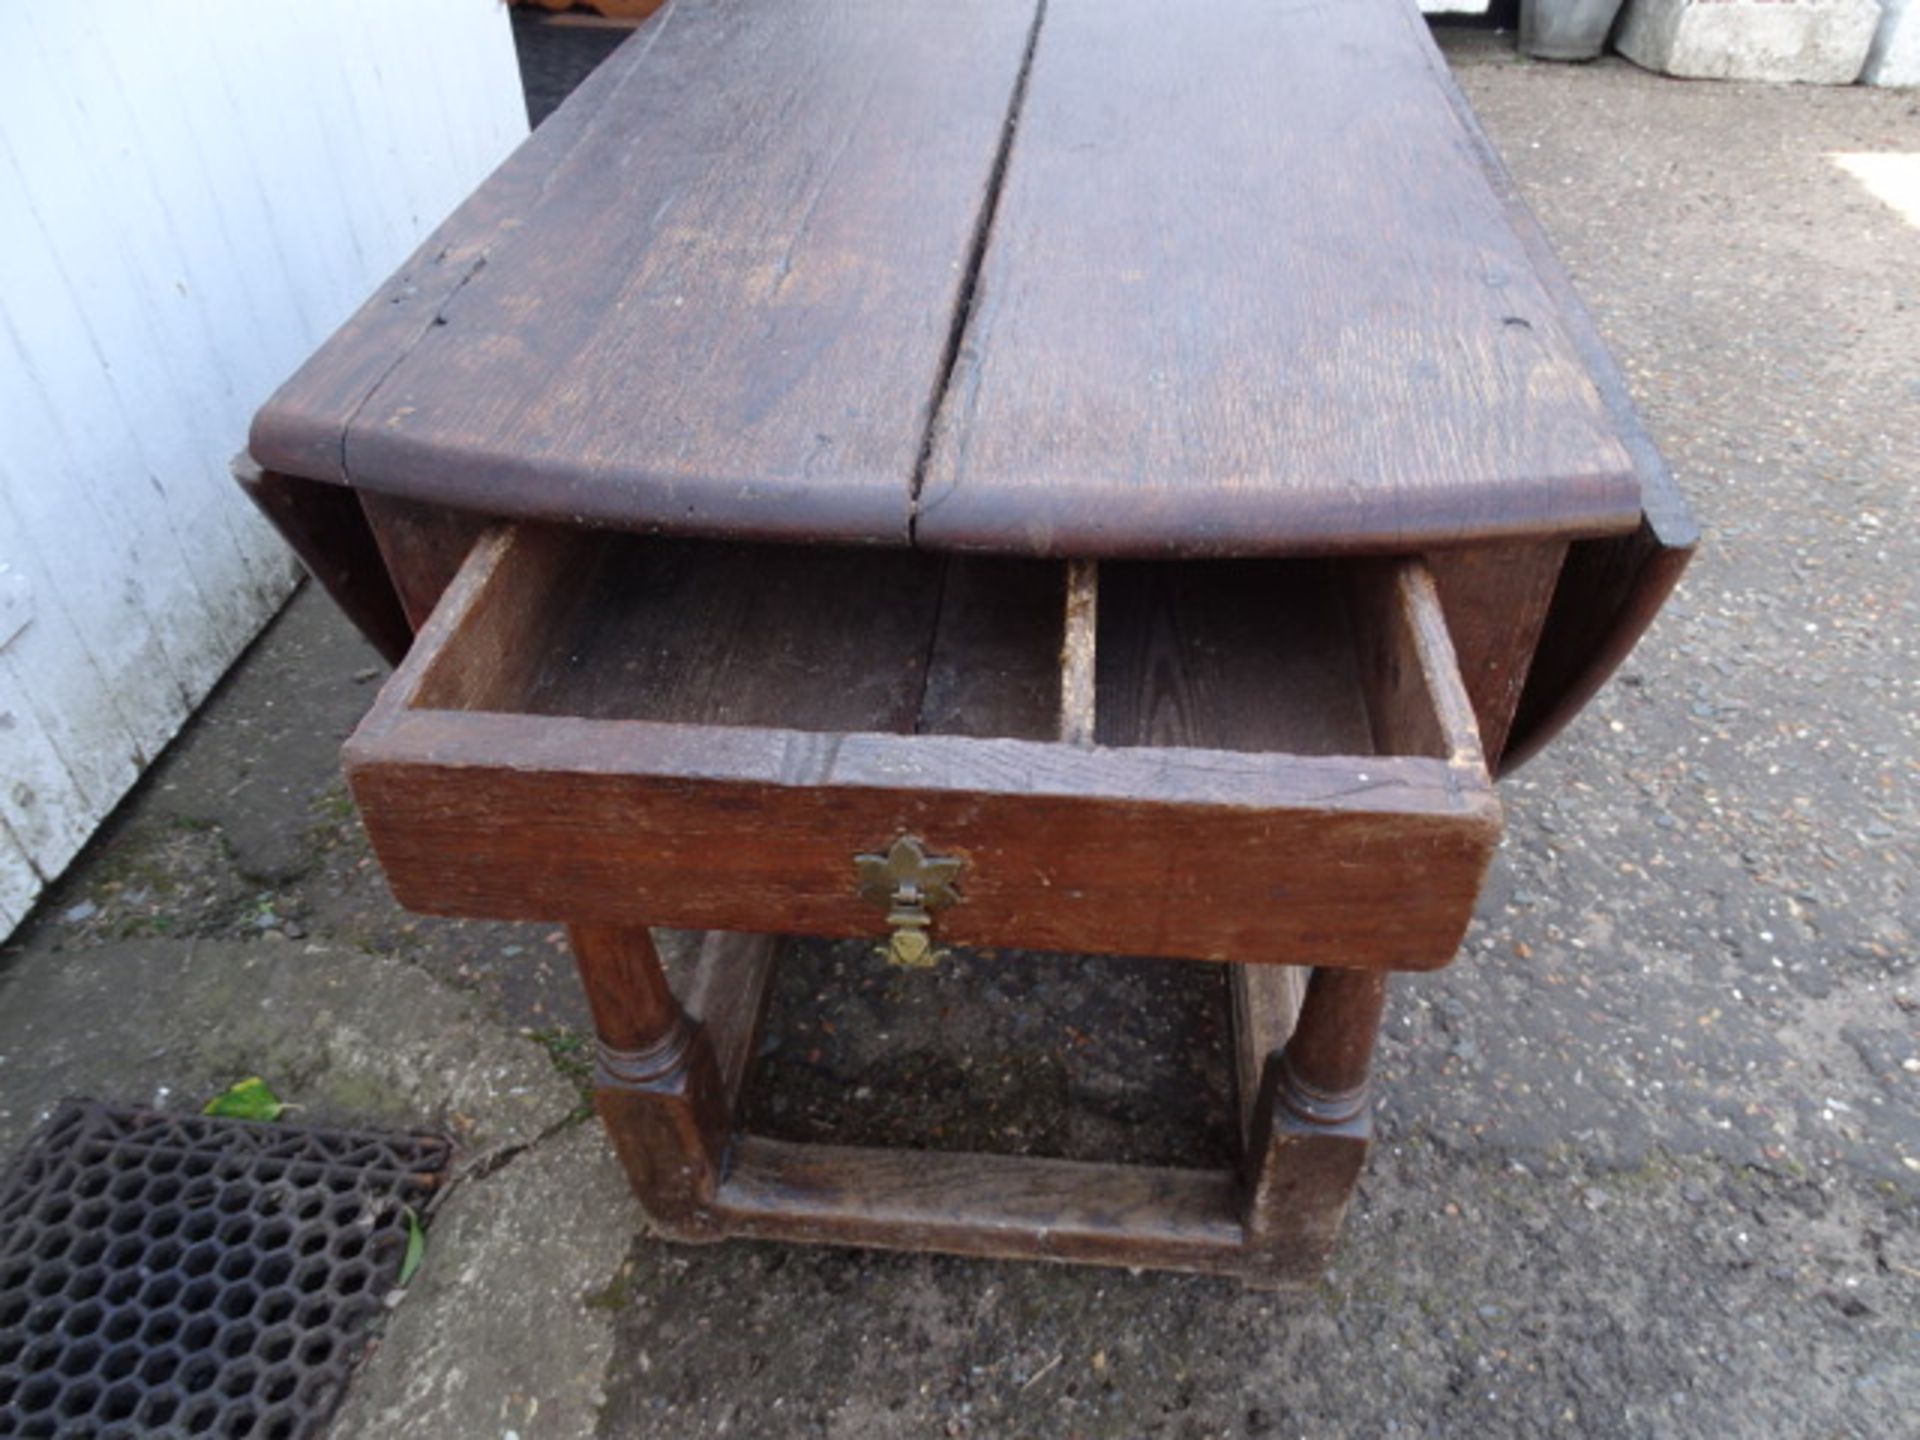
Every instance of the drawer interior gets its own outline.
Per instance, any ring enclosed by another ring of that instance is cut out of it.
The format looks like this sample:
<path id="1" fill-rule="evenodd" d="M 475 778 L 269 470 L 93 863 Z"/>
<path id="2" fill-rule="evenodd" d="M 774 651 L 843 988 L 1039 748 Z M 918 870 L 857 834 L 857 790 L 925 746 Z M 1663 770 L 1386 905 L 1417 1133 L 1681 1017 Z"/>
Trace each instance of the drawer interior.
<path id="1" fill-rule="evenodd" d="M 1309 560 L 1089 563 L 864 549 L 751 544 L 520 527 L 495 538 L 494 572 L 426 666 L 411 700 L 413 707 L 809 731 L 1003 737 L 1120 747 L 1186 748 L 1309 755 L 1447 755 L 1457 748 L 1436 714 L 1430 646 L 1406 600 L 1400 562 Z"/>

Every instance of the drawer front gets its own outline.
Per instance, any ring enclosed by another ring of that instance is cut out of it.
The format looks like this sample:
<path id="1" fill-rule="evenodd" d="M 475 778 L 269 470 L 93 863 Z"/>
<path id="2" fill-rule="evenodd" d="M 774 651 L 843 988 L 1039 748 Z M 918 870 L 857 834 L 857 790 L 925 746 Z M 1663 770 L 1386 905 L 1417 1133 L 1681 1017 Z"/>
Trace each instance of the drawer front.
<path id="1" fill-rule="evenodd" d="M 401 903 L 424 913 L 885 938 L 901 897 L 862 883 L 877 857 L 908 836 L 929 856 L 957 863 L 930 911 L 934 943 L 1392 969 L 1434 969 L 1454 954 L 1499 834 L 1499 816 L 1429 581 L 1419 566 L 1379 569 L 1350 613 L 1375 739 L 1413 754 L 1294 754 L 1164 743 L 1165 720 L 1140 720 L 1141 744 L 1099 743 L 1091 715 L 1063 720 L 1064 740 L 971 734 L 861 733 L 535 712 L 543 654 L 608 669 L 643 664 L 662 671 L 652 624 L 615 641 L 558 623 L 569 578 L 582 570 L 574 539 L 517 539 L 510 531 L 482 542 L 346 751 L 349 777 L 378 854 Z M 1091 633 L 1061 645 L 1068 703 L 1092 704 Z M 1141 676 L 1162 676 L 1169 663 L 1141 620 Z M 718 665 L 743 642 L 701 635 L 697 652 Z M 1122 606 L 1111 651 L 1125 655 L 1136 622 Z M 1154 710 L 1111 682 L 1113 713 Z M 1171 684 L 1189 710 L 1219 684 Z M 1189 728 L 1232 739 L 1252 732 L 1188 721 Z M 1083 592 L 1066 608 L 1085 615 L 1093 603 Z"/>
<path id="2" fill-rule="evenodd" d="M 1291 764 L 1226 752 L 1129 752 L 955 737 L 821 736 L 527 717 L 415 716 L 352 755 L 351 784 L 398 899 L 429 913 L 528 919 L 618 922 L 882 938 L 888 909 L 861 894 L 858 859 L 911 835 L 932 855 L 957 859 L 956 903 L 934 913 L 933 936 L 958 944 L 1423 970 L 1447 963 L 1462 936 L 1500 828 L 1493 796 L 1433 761 L 1300 759 Z"/>

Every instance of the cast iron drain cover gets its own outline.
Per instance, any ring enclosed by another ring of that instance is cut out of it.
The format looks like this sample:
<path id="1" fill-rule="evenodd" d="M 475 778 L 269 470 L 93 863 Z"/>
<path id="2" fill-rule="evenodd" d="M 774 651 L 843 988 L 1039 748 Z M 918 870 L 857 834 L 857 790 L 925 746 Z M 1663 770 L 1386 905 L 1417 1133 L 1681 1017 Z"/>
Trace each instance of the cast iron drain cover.
<path id="1" fill-rule="evenodd" d="M 397 1279 L 407 1244 L 406 1207 L 421 1205 L 444 1177 L 450 1151 L 445 1139 L 214 1119 L 67 1100 L 30 1141 L 0 1185 L 0 1437 L 125 1440 L 139 1435 L 301 1438 L 317 1433 L 337 1402 L 370 1320 Z"/>

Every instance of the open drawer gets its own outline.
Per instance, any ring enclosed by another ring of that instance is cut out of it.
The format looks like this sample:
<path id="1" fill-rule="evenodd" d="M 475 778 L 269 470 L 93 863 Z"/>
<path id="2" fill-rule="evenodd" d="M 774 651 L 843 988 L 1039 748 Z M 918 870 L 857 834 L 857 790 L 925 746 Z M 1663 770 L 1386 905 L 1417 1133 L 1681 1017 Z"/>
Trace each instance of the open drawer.
<path id="1" fill-rule="evenodd" d="M 874 891 L 875 866 L 904 836 L 958 868 L 907 900 L 933 899 L 931 937 L 944 943 L 1367 968 L 1434 969 L 1454 955 L 1499 832 L 1499 813 L 1432 583 L 1421 561 L 1063 562 L 664 539 L 520 525 L 486 533 L 346 750 L 348 775 L 380 859 L 401 902 L 425 913 L 886 938 L 901 898 Z"/>

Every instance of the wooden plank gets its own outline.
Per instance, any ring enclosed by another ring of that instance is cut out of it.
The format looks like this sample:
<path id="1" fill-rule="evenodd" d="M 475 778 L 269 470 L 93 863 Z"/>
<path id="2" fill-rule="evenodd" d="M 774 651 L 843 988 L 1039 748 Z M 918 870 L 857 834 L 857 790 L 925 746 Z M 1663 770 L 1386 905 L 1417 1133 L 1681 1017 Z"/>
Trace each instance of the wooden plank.
<path id="1" fill-rule="evenodd" d="M 940 1251 L 984 1257 L 1052 1260 L 1230 1273 L 1239 1270 L 1243 1246 L 1236 1179 L 1230 1173 L 1148 1168 L 991 1154 L 877 1150 L 852 1147 L 803 1145 L 742 1135 L 716 1201 L 715 1211 L 729 1233 L 804 1242 Z"/>
<path id="2" fill-rule="evenodd" d="M 1153 745 L 1073 746 L 1013 739 L 903 733 L 812 733 L 755 722 L 717 725 L 518 713 L 552 649 L 589 668 L 617 665 L 633 647 L 576 650 L 563 617 L 589 593 L 580 555 L 603 541 L 556 528 L 508 526 L 485 536 L 346 750 L 349 777 L 395 893 L 412 908 L 441 913 L 869 937 L 884 923 L 853 885 L 853 858 L 910 833 L 964 861 L 961 904 L 941 914 L 937 930 L 948 942 L 1155 954 L 1200 959 L 1427 969 L 1446 963 L 1459 940 L 1498 831 L 1499 808 L 1484 774 L 1430 579 L 1417 563 L 1371 565 L 1395 649 L 1414 685 L 1403 704 L 1429 708 L 1434 756 L 1308 756 L 1206 748 L 1204 723 Z"/>
<path id="3" fill-rule="evenodd" d="M 1371 1134 L 1371 1065 L 1389 981 L 1385 974 L 1321 967 L 1309 974 L 1293 1030 L 1282 1055 L 1268 1057 L 1246 1128 L 1244 1211 L 1249 1248 L 1266 1259 L 1259 1278 L 1275 1285 L 1312 1278 L 1326 1269 L 1363 1165 Z"/>
<path id="4" fill-rule="evenodd" d="M 681 1000 L 689 1016 L 704 1027 L 720 1073 L 729 1112 L 737 1117 L 742 1094 L 757 1048 L 784 938 L 773 934 L 712 931 L 706 933 Z"/>
<path id="5" fill-rule="evenodd" d="M 945 367 L 968 261 L 1034 15 L 1034 0 L 796 0 L 778 5 L 682 0 L 632 37 L 260 414 L 252 446 L 262 464 L 487 513 L 772 536 L 906 541 L 909 490 Z"/>
<path id="6" fill-rule="evenodd" d="M 1461 679 L 1451 638 L 1431 574 L 1422 562 L 1371 562 L 1354 565 L 1347 571 L 1361 678 L 1375 742 L 1382 753 L 1446 757 L 1472 771 L 1482 767 L 1482 752 L 1471 701 Z"/>
<path id="7" fill-rule="evenodd" d="M 1560 540 L 1436 551 L 1426 556 L 1458 659 L 1461 677 L 1472 704 L 1486 759 L 1497 767 L 1551 606 L 1568 546 Z"/>
<path id="8" fill-rule="evenodd" d="M 412 627 L 395 592 L 358 496 L 339 487 L 260 470 L 244 453 L 233 462 L 234 478 L 345 615 L 390 663 L 398 663 L 412 641 Z"/>
<path id="9" fill-rule="evenodd" d="M 1243 1143 L 1249 1134 L 1262 1080 L 1269 1062 L 1279 1054 L 1294 1030 L 1311 970 L 1303 966 L 1273 965 L 1268 966 L 1232 965 L 1229 971 L 1229 993 L 1234 1027 L 1235 1089 Z"/>
<path id="10" fill-rule="evenodd" d="M 547 659 L 555 632 L 588 593 L 580 567 L 593 550 L 592 538 L 547 526 L 500 526 L 483 535 L 419 633 L 406 659 L 376 700 L 369 722 L 397 712 L 393 697 L 404 696 L 421 705 L 518 711 Z"/>
<path id="11" fill-rule="evenodd" d="M 1328 563 L 1212 561 L 1175 564 L 1108 562 L 1102 565 L 1096 735 L 1102 745 L 1188 746 L 1303 755 L 1360 755 L 1374 751 L 1340 571 Z"/>
<path id="12" fill-rule="evenodd" d="M 1060 738 L 1064 744 L 1091 745 L 1095 740 L 1097 712 L 1098 563 L 1083 560 L 1069 562 L 1066 571 L 1066 598 L 1061 656 Z"/>
<path id="13" fill-rule="evenodd" d="M 347 748 L 348 774 L 378 855 L 401 903 L 427 913 L 878 937 L 885 915 L 857 894 L 853 860 L 908 833 L 963 861 L 962 903 L 940 913 L 935 932 L 952 943 L 1225 960 L 1426 969 L 1447 963 L 1463 932 L 1498 833 L 1498 801 L 1462 768 L 1433 759 L 1270 757 L 1206 750 L 1101 749 L 947 736 L 845 735 L 490 714 L 411 712 L 384 729 L 363 727 Z"/>
<path id="14" fill-rule="evenodd" d="M 1589 372 L 1635 470 L 1644 520 L 1633 534 L 1572 544 L 1504 747 L 1488 751 L 1506 774 L 1542 749 L 1589 702 L 1633 648 L 1676 588 L 1700 540 L 1698 524 L 1635 407 L 1627 382 L 1540 223 L 1530 210 L 1492 143 L 1456 86 L 1447 94 L 1477 160 Z"/>
<path id="15" fill-rule="evenodd" d="M 923 733 L 1043 740 L 1057 736 L 1062 678 L 1058 662 L 1064 569 L 1051 562 L 1017 557 L 952 556 L 945 565 L 938 624 L 928 666 L 918 728 Z"/>
<path id="16" fill-rule="evenodd" d="M 530 693 L 515 706 L 534 713 L 823 730 L 913 731 L 918 719 L 941 598 L 943 562 L 902 550 L 750 545 L 660 537 L 609 536 L 580 547 L 582 564 L 519 601 L 531 607 L 555 596 L 577 596 Z"/>
<path id="17" fill-rule="evenodd" d="M 1470 148 L 1442 57 L 1406 0 L 1348 0 L 1325 8 L 1230 0 L 1189 8 L 1171 25 L 1159 0 L 1049 0 L 957 369 L 939 423 L 914 525 L 920 544 L 1080 555 L 1398 550 L 1473 539 L 1624 532 L 1639 522 L 1639 483 L 1583 360 Z"/>
<path id="18" fill-rule="evenodd" d="M 416 630 L 423 625 L 449 583 L 457 574 L 481 532 L 489 526 L 487 518 L 367 492 L 357 497 L 389 577 L 410 625 Z"/>

